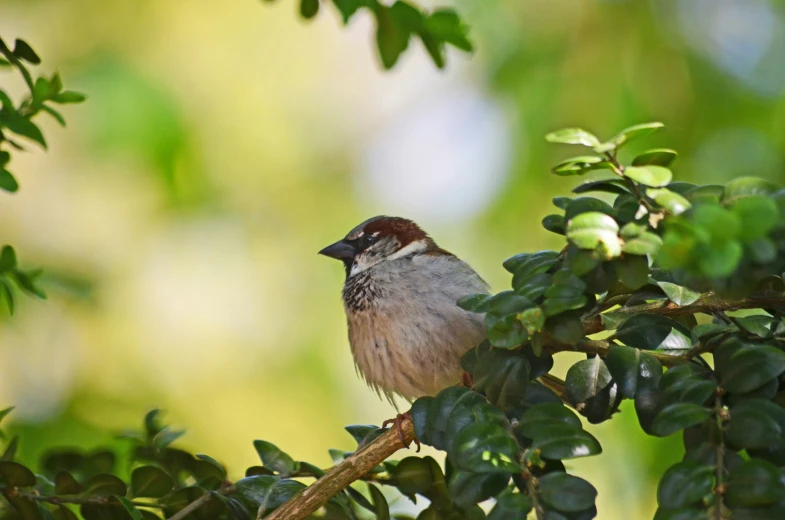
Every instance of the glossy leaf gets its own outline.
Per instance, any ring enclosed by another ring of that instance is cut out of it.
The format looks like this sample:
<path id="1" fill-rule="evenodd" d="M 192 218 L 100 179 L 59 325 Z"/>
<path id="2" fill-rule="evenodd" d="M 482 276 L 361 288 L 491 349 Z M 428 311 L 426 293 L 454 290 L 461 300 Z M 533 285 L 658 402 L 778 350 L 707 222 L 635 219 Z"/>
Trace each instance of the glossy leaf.
<path id="1" fill-rule="evenodd" d="M 573 144 L 577 144 L 589 147 L 599 146 L 600 142 L 598 138 L 585 130 L 578 128 L 568 128 L 549 133 L 544 137 L 547 141 L 555 143 Z"/>
<path id="2" fill-rule="evenodd" d="M 36 478 L 33 472 L 25 466 L 16 462 L 8 460 L 0 461 L 0 475 L 6 484 L 13 487 L 28 487 L 36 485 Z"/>
<path id="3" fill-rule="evenodd" d="M 658 281 L 657 284 L 665 293 L 669 300 L 680 306 L 686 306 L 690 305 L 699 299 L 700 296 L 700 292 L 694 291 L 682 286 L 670 282 Z"/>
<path id="4" fill-rule="evenodd" d="M 714 473 L 714 467 L 694 462 L 681 462 L 669 468 L 660 481 L 657 492 L 658 504 L 662 507 L 676 509 L 699 504 L 703 498 L 712 492 Z"/>
<path id="5" fill-rule="evenodd" d="M 679 355 L 690 349 L 692 345 L 689 329 L 674 320 L 660 315 L 638 314 L 628 319 L 617 329 L 616 338 L 626 345 L 644 350 L 656 350 L 663 351 L 669 354 Z"/>
<path id="6" fill-rule="evenodd" d="M 154 466 L 143 466 L 133 470 L 131 477 L 131 489 L 134 496 L 158 498 L 165 496 L 173 489 L 175 484 L 172 478 L 165 472 L 159 468 Z"/>
<path id="7" fill-rule="evenodd" d="M 704 407 L 691 403 L 675 403 L 667 406 L 660 411 L 655 418 L 651 427 L 653 434 L 664 437 L 694 425 L 699 424 L 710 418 L 710 414 Z"/>
<path id="8" fill-rule="evenodd" d="M 785 482 L 779 469 L 770 463 L 759 459 L 753 459 L 745 462 L 730 472 L 725 497 L 727 505 L 732 508 L 741 507 L 755 507 L 768 506 L 780 501 L 785 495 Z"/>
<path id="9" fill-rule="evenodd" d="M 565 381 L 567 396 L 570 402 L 575 403 L 581 403 L 596 395 L 604 388 L 610 384 L 612 379 L 604 361 L 598 356 L 593 358 L 580 361 L 576 363 L 568 370 Z"/>
<path id="10" fill-rule="evenodd" d="M 625 176 L 643 185 L 650 187 L 662 187 L 668 185 L 672 179 L 672 172 L 666 167 L 654 165 L 648 165 L 646 166 L 633 166 L 627 167 L 624 171 Z"/>
<path id="11" fill-rule="evenodd" d="M 722 366 L 721 375 L 721 384 L 727 391 L 738 393 L 748 392 L 761 386 L 771 379 L 785 372 L 785 352 L 769 345 L 745 345 L 731 355 L 726 366 Z"/>
<path id="12" fill-rule="evenodd" d="M 495 505 L 488 515 L 487 520 L 516 520 L 526 518 L 528 514 L 533 508 L 533 504 L 532 500 L 529 496 L 522 494 L 506 493 L 498 497 Z"/>
<path id="13" fill-rule="evenodd" d="M 647 196 L 651 197 L 657 204 L 673 215 L 680 215 L 692 207 L 691 203 L 683 196 L 666 188 L 650 188 L 646 190 Z"/>
<path id="14" fill-rule="evenodd" d="M 297 466 L 294 460 L 286 453 L 273 444 L 269 442 L 261 440 L 255 440 L 254 446 L 264 466 L 277 472 L 284 473 L 290 473 L 296 470 Z"/>
<path id="15" fill-rule="evenodd" d="M 679 154 L 675 150 L 663 148 L 649 150 L 635 157 L 632 162 L 632 166 L 641 166 L 654 165 L 667 167 L 675 161 Z"/>
<path id="16" fill-rule="evenodd" d="M 597 494 L 596 489 L 588 482 L 580 478 L 560 472 L 554 472 L 539 478 L 538 492 L 543 502 L 553 510 L 569 513 L 582 511 L 593 507 Z"/>

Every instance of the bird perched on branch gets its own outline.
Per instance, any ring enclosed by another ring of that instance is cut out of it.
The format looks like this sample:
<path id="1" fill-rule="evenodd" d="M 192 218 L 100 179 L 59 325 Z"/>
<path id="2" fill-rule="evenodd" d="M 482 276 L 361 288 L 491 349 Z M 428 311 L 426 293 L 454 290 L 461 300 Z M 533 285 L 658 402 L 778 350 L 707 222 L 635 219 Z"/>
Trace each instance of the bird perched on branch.
<path id="1" fill-rule="evenodd" d="M 484 316 L 462 310 L 455 303 L 460 297 L 475 293 L 487 293 L 490 287 L 468 264 L 441 248 L 413 221 L 399 217 L 377 216 L 362 223 L 353 229 L 341 240 L 323 249 L 318 253 L 343 261 L 347 273 L 342 295 L 348 324 L 349 340 L 356 366 L 368 384 L 391 401 L 396 394 L 408 399 L 434 394 L 461 381 L 460 357 L 485 338 Z"/>

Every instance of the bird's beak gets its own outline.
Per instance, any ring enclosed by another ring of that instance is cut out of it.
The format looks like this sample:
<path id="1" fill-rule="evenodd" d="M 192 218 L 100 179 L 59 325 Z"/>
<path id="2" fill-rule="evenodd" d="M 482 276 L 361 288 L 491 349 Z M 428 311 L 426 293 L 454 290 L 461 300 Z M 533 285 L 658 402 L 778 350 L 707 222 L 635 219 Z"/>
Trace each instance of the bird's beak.
<path id="1" fill-rule="evenodd" d="M 343 261 L 352 259 L 355 255 L 356 251 L 353 245 L 344 240 L 341 240 L 326 247 L 319 252 L 319 254 Z"/>

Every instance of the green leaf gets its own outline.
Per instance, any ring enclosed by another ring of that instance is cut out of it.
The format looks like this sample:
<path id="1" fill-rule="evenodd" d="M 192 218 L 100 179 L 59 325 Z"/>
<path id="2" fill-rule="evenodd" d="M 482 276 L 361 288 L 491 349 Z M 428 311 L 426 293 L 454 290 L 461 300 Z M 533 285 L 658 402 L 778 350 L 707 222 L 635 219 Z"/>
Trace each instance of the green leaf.
<path id="1" fill-rule="evenodd" d="M 19 463 L 8 460 L 2 460 L 0 463 L 0 475 L 8 486 L 15 487 L 28 487 L 36 485 L 36 478 L 34 473 L 27 467 Z"/>
<path id="2" fill-rule="evenodd" d="M 601 200 L 591 197 L 580 197 L 571 201 L 568 205 L 565 211 L 565 218 L 567 221 L 571 220 L 580 214 L 590 212 L 596 212 L 603 213 L 612 217 L 615 215 L 615 211 L 613 207 Z"/>
<path id="3" fill-rule="evenodd" d="M 555 214 L 551 214 L 543 218 L 541 222 L 542 226 L 547 230 L 554 233 L 563 235 L 565 232 L 565 220 L 564 216 Z"/>
<path id="4" fill-rule="evenodd" d="M 633 166 L 627 167 L 624 171 L 624 176 L 643 185 L 651 187 L 662 187 L 668 185 L 672 179 L 672 173 L 667 167 L 652 165 L 645 166 Z"/>
<path id="5" fill-rule="evenodd" d="M 785 481 L 780 470 L 770 463 L 759 459 L 753 459 L 745 462 L 731 471 L 726 486 L 726 492 L 725 496 L 727 505 L 731 508 L 742 507 L 758 507 L 771 505 L 782 500 L 782 496 L 785 492 Z"/>
<path id="6" fill-rule="evenodd" d="M 460 298 L 457 302 L 457 304 L 461 309 L 472 312 L 483 313 L 488 311 L 488 303 L 492 297 L 487 294 L 471 294 Z"/>
<path id="7" fill-rule="evenodd" d="M 125 496 L 127 491 L 126 484 L 116 476 L 109 474 L 100 474 L 90 477 L 85 485 L 85 493 L 92 496 L 109 497 L 114 495 L 119 496 Z"/>
<path id="8" fill-rule="evenodd" d="M 583 175 L 593 170 L 608 168 L 612 167 L 608 162 L 597 156 L 578 156 L 563 161 L 552 168 L 552 172 L 557 175 L 564 176 Z"/>
<path id="9" fill-rule="evenodd" d="M 52 97 L 52 101 L 59 104 L 71 104 L 84 102 L 86 100 L 86 96 L 81 93 L 73 91 L 64 91 Z"/>
<path id="10" fill-rule="evenodd" d="M 651 314 L 638 314 L 628 319 L 617 329 L 616 338 L 626 345 L 644 350 L 656 350 L 675 355 L 681 355 L 691 348 L 692 344 L 689 329 L 674 320 L 663 316 Z"/>
<path id="11" fill-rule="evenodd" d="M 626 256 L 626 255 L 615 261 L 616 272 L 620 283 L 631 289 L 636 290 L 648 284 L 649 268 L 647 257 L 643 256 Z"/>
<path id="12" fill-rule="evenodd" d="M 84 489 L 68 471 L 60 471 L 55 477 L 55 492 L 59 495 L 68 495 L 81 493 Z"/>
<path id="13" fill-rule="evenodd" d="M 63 116 L 56 110 L 46 105 L 41 105 L 41 109 L 49 114 L 56 120 L 57 120 L 60 125 L 64 127 L 66 126 L 66 122 Z"/>
<path id="14" fill-rule="evenodd" d="M 525 518 L 534 506 L 532 500 L 529 496 L 522 494 L 505 493 L 498 497 L 496 503 L 486 519 L 489 520 L 517 520 Z"/>
<path id="15" fill-rule="evenodd" d="M 19 185 L 14 176 L 10 172 L 3 168 L 0 168 L 0 188 L 11 193 L 18 191 Z"/>
<path id="16" fill-rule="evenodd" d="M 377 520 L 390 520 L 390 513 L 388 504 L 382 492 L 375 486 L 369 483 L 368 487 Z"/>
<path id="17" fill-rule="evenodd" d="M 395 467 L 391 475 L 394 480 L 396 487 L 405 495 L 423 494 L 430 488 L 433 482 L 433 477 L 430 465 L 425 458 L 413 457 L 406 457 L 399 462 Z"/>
<path id="18" fill-rule="evenodd" d="M 474 384 L 473 388 L 485 394 L 489 402 L 504 412 L 512 411 L 519 406 L 525 395 L 530 377 L 530 366 L 525 356 L 521 353 L 494 348 L 481 353 L 474 371 Z"/>
<path id="19" fill-rule="evenodd" d="M 548 427 L 546 436 L 536 438 L 532 444 L 533 448 L 539 450 L 542 457 L 546 459 L 563 460 L 599 454 L 603 451 L 597 439 L 587 432 L 580 429 L 577 430 L 563 423 L 557 422 Z"/>
<path id="20" fill-rule="evenodd" d="M 664 127 L 664 124 L 660 122 L 654 122 L 650 123 L 639 124 L 626 128 L 613 137 L 609 142 L 613 144 L 615 148 L 619 148 L 623 145 L 630 141 L 638 138 L 647 136 L 659 129 Z"/>
<path id="21" fill-rule="evenodd" d="M 543 306 L 544 314 L 549 317 L 563 312 L 582 308 L 588 301 L 584 292 L 586 289 L 586 284 L 579 278 L 566 269 L 562 269 L 553 276 L 553 284 L 544 291 L 545 299 Z"/>
<path id="22" fill-rule="evenodd" d="M 467 52 L 473 51 L 473 46 L 468 37 L 468 27 L 461 20 L 457 13 L 451 9 L 438 9 L 425 19 L 425 28 L 428 33 L 437 39 L 450 44 L 457 48 Z"/>
<path id="23" fill-rule="evenodd" d="M 43 148 L 47 147 L 45 139 L 38 126 L 29 119 L 18 115 L 14 113 L 13 117 L 7 117 L 1 121 L 2 123 L 7 129 L 16 134 L 30 139 L 40 144 Z"/>
<path id="24" fill-rule="evenodd" d="M 476 473 L 492 473 L 503 472 L 516 473 L 521 471 L 517 461 L 519 446 L 517 442 L 505 428 L 498 424 L 487 422 L 478 422 L 467 426 L 458 433 L 448 453 L 456 468 Z"/>
<path id="25" fill-rule="evenodd" d="M 348 23 L 351 18 L 364 3 L 363 0 L 333 0 L 333 4 L 334 4 L 341 14 L 344 24 L 348 24 Z"/>
<path id="26" fill-rule="evenodd" d="M 643 166 L 652 165 L 668 167 L 675 161 L 678 156 L 677 152 L 671 149 L 661 148 L 649 150 L 635 157 L 632 162 L 632 166 Z"/>
<path id="27" fill-rule="evenodd" d="M 589 147 L 594 147 L 599 145 L 600 143 L 597 137 L 582 129 L 578 128 L 568 128 L 549 133 L 544 137 L 547 141 L 555 143 L 574 144 L 578 144 Z"/>
<path id="28" fill-rule="evenodd" d="M 733 406 L 730 411 L 731 418 L 726 431 L 728 440 L 735 445 L 746 449 L 765 448 L 778 442 L 782 433 L 782 429 L 775 416 L 772 416 L 769 405 L 776 408 L 780 419 L 785 423 L 785 410 L 770 401 L 759 399 L 750 399 Z"/>
<path id="29" fill-rule="evenodd" d="M 499 315 L 503 315 L 520 312 L 526 309 L 533 307 L 533 302 L 525 297 L 508 290 L 509 291 L 503 291 L 493 296 L 488 302 L 488 311 Z"/>
<path id="30" fill-rule="evenodd" d="M 612 378 L 603 360 L 599 356 L 595 356 L 594 358 L 583 360 L 576 363 L 568 370 L 565 381 L 567 397 L 570 402 L 576 404 L 584 402 L 598 394 L 604 388 L 611 384 Z"/>
<path id="31" fill-rule="evenodd" d="M 319 9 L 319 0 L 300 0 L 300 13 L 303 18 L 307 19 L 311 19 L 315 17 L 318 13 Z"/>
<path id="32" fill-rule="evenodd" d="M 132 473 L 131 478 L 131 489 L 134 496 L 139 497 L 146 497 L 159 498 L 168 494 L 173 488 L 175 483 L 167 473 L 155 466 L 144 466 L 135 469 Z"/>
<path id="33" fill-rule="evenodd" d="M 708 278 L 725 278 L 731 275 L 735 271 L 739 264 L 743 255 L 743 249 L 740 243 L 734 240 L 727 240 L 712 245 L 711 249 L 707 249 L 699 259 L 699 265 L 704 275 Z"/>
<path id="34" fill-rule="evenodd" d="M 633 255 L 656 255 L 662 245 L 662 239 L 656 234 L 649 232 L 644 232 L 633 238 L 626 240 L 622 248 L 622 252 Z"/>
<path id="35" fill-rule="evenodd" d="M 651 198 L 660 206 L 673 215 L 680 215 L 692 207 L 691 203 L 683 196 L 666 188 L 650 188 L 646 190 L 646 195 Z"/>
<path id="36" fill-rule="evenodd" d="M 554 510 L 568 513 L 581 511 L 591 508 L 594 504 L 597 494 L 596 489 L 588 482 L 580 478 L 561 472 L 554 472 L 539 478 L 538 492 L 543 502 Z"/>
<path id="37" fill-rule="evenodd" d="M 527 334 L 531 337 L 542 330 L 545 324 L 545 316 L 541 308 L 537 307 L 533 307 L 522 311 L 519 315 L 519 319 L 526 330 Z"/>
<path id="38" fill-rule="evenodd" d="M 376 37 L 377 41 L 377 45 L 382 64 L 385 69 L 391 69 L 395 64 L 402 53 L 408 46 L 410 35 L 409 30 L 399 22 L 398 17 L 394 16 L 392 8 L 381 5 L 375 11 L 377 23 Z M 396 1 L 396 5 L 400 3 Z"/>
<path id="39" fill-rule="evenodd" d="M 567 238 L 578 247 L 582 249 L 597 250 L 606 260 L 621 255 L 621 243 L 618 236 L 619 226 L 613 218 L 603 213 L 597 212 L 587 212 L 578 215 L 568 221 L 566 232 Z"/>
<path id="40" fill-rule="evenodd" d="M 711 414 L 703 407 L 692 403 L 675 403 L 667 406 L 657 415 L 652 424 L 652 431 L 654 435 L 664 437 L 684 429 L 701 423 L 710 418 Z"/>
<path id="41" fill-rule="evenodd" d="M 31 64 L 36 65 L 40 64 L 41 60 L 40 58 L 28 43 L 20 39 L 16 39 L 14 48 L 13 53 L 17 58 L 24 60 Z"/>
<path id="42" fill-rule="evenodd" d="M 657 284 L 665 293 L 669 300 L 679 306 L 686 306 L 690 305 L 699 299 L 701 295 L 701 293 L 673 283 L 661 281 L 657 281 Z"/>
<path id="43" fill-rule="evenodd" d="M 734 318 L 734 323 L 739 326 L 740 329 L 763 339 L 767 339 L 772 337 L 773 333 L 769 326 L 772 324 L 772 319 L 770 316 L 758 315 L 753 316 L 739 317 Z"/>
<path id="44" fill-rule="evenodd" d="M 636 348 L 613 345 L 605 361 L 608 370 L 612 377 L 617 383 L 619 387 L 619 391 L 627 398 L 633 399 L 637 390 L 638 374 L 642 352 Z"/>
<path id="45" fill-rule="evenodd" d="M 561 403 L 543 403 L 532 406 L 528 409 L 519 420 L 516 430 L 530 439 L 535 439 L 547 436 L 549 430 L 554 423 L 566 424 L 576 430 L 582 430 L 581 421 L 575 414 Z"/>
<path id="46" fill-rule="evenodd" d="M 729 357 L 727 365 L 718 363 L 721 376 L 720 380 L 721 386 L 731 393 L 741 393 L 748 392 L 763 385 L 770 380 L 785 372 L 785 352 L 769 345 L 744 345 Z"/>
<path id="47" fill-rule="evenodd" d="M 748 243 L 765 236 L 777 225 L 779 218 L 779 209 L 776 203 L 770 197 L 757 195 L 752 195 L 735 200 L 731 208 L 732 213 L 736 215 L 744 232 L 738 237 Z"/>
<path id="48" fill-rule="evenodd" d="M 500 316 L 496 314 L 488 313 L 485 317 L 485 324 L 488 339 L 493 346 L 504 349 L 510 349 L 515 348 L 524 342 L 528 339 L 528 335 L 522 323 L 518 320 L 516 315 L 512 314 Z"/>
<path id="49" fill-rule="evenodd" d="M 772 194 L 780 189 L 780 186 L 770 181 L 764 179 L 753 177 L 738 177 L 728 182 L 724 188 L 724 193 L 722 197 L 723 202 L 730 202 L 744 197 L 760 195 L 767 196 Z"/>
<path id="50" fill-rule="evenodd" d="M 355 440 L 360 445 L 368 442 L 378 436 L 385 431 L 373 425 L 349 425 L 344 428 Z"/>
<path id="51" fill-rule="evenodd" d="M 486 500 L 499 494 L 507 487 L 510 477 L 509 473 L 475 473 L 459 471 L 453 471 L 449 478 L 448 487 L 449 493 L 459 507 L 468 507 Z"/>
<path id="52" fill-rule="evenodd" d="M 261 440 L 254 440 L 254 446 L 262 461 L 264 466 L 280 473 L 289 473 L 294 472 L 297 468 L 295 461 L 286 453 L 273 444 L 269 442 Z"/>
<path id="53" fill-rule="evenodd" d="M 5 272 L 13 270 L 17 265 L 17 261 L 15 252 L 12 246 L 5 245 L 0 253 L 0 272 Z"/>
<path id="54" fill-rule="evenodd" d="M 701 500 L 712 492 L 714 473 L 714 467 L 693 462 L 680 462 L 669 468 L 666 472 L 659 484 L 657 492 L 658 503 L 661 507 L 675 509 L 700 504 Z"/>
<path id="55" fill-rule="evenodd" d="M 572 345 L 576 344 L 584 338 L 584 328 L 579 316 L 570 313 L 566 313 L 549 317 L 546 322 L 546 328 L 548 333 L 554 339 L 559 342 Z"/>
<path id="56" fill-rule="evenodd" d="M 615 178 L 617 179 L 605 179 L 583 183 L 572 190 L 576 194 L 595 191 L 611 193 L 620 195 L 631 194 L 625 183 L 621 179 Z"/>
<path id="57" fill-rule="evenodd" d="M 137 509 L 131 501 L 124 497 L 117 497 L 117 499 L 130 516 L 132 520 L 144 520 L 142 513 Z"/>

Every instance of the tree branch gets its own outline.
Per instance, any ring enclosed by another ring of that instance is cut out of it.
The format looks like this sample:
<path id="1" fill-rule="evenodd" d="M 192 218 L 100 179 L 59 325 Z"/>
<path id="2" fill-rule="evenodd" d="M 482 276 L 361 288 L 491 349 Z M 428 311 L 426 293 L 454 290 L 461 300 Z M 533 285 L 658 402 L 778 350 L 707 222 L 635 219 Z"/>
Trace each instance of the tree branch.
<path id="1" fill-rule="evenodd" d="M 330 469 L 326 474 L 307 488 L 301 491 L 285 504 L 268 516 L 266 520 L 301 520 L 316 511 L 334 496 L 355 481 L 362 477 L 397 451 L 408 446 L 415 439 L 413 422 L 407 418 L 401 424 L 404 440 L 403 444 L 396 428 L 392 427 L 372 442 L 362 448 L 339 464 Z"/>

